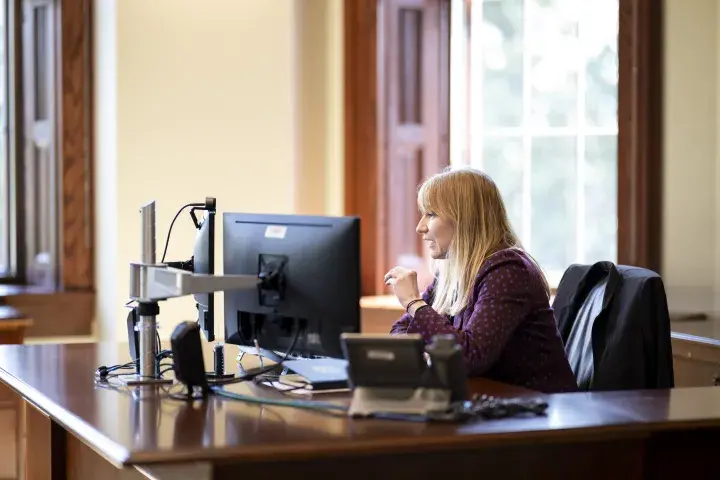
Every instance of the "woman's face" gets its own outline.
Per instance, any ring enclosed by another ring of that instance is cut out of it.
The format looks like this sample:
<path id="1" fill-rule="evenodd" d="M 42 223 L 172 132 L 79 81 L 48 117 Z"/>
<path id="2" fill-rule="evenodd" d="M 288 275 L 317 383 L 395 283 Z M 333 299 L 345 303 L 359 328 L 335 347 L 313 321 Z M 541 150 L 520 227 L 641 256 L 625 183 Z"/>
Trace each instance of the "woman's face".
<path id="1" fill-rule="evenodd" d="M 422 235 L 423 241 L 427 242 L 430 252 L 432 259 L 442 259 L 446 258 L 454 233 L 454 229 L 451 222 L 438 216 L 432 212 L 426 212 L 420 220 L 416 229 L 417 233 Z"/>

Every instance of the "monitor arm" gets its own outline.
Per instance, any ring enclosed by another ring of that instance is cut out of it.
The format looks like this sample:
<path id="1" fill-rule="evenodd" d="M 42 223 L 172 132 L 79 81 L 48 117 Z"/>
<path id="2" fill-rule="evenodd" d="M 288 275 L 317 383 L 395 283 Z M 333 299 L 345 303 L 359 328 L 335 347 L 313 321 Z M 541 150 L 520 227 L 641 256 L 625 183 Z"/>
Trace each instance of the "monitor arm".
<path id="1" fill-rule="evenodd" d="M 262 281 L 255 275 L 220 275 L 196 274 L 186 270 L 156 263 L 155 226 L 155 202 L 153 201 L 141 207 L 141 242 L 142 248 L 141 263 L 130 263 L 130 298 L 138 304 L 140 357 L 140 378 L 136 383 L 162 383 L 157 377 L 155 344 L 156 326 L 156 317 L 159 313 L 159 301 L 193 294 L 256 288 Z"/>

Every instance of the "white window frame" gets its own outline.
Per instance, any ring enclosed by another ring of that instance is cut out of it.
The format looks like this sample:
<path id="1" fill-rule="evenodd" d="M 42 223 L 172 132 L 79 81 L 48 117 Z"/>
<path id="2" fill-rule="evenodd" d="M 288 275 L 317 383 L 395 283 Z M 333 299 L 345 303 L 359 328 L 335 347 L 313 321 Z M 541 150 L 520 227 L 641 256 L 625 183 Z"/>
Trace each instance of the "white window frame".
<path id="1" fill-rule="evenodd" d="M 572 127 L 539 127 L 530 125 L 531 121 L 532 74 L 529 35 L 523 35 L 523 100 L 522 127 L 484 128 L 482 114 L 482 95 L 471 95 L 470 80 L 474 90 L 482 92 L 482 61 L 471 62 L 472 51 L 482 52 L 481 46 L 483 41 L 482 30 L 472 31 L 469 25 L 482 23 L 483 5 L 488 0 L 452 0 L 451 14 L 450 95 L 450 161 L 452 165 L 471 165 L 483 169 L 483 137 L 522 137 L 523 202 L 522 209 L 521 242 L 532 251 L 532 237 L 531 233 L 532 215 L 531 193 L 532 183 L 532 138 L 537 136 L 548 137 L 576 137 L 576 183 L 584 186 L 585 174 L 585 143 L 588 136 L 618 136 L 618 124 L 611 127 L 596 127 L 587 125 L 585 114 L 586 71 L 583 58 L 579 58 L 577 81 L 577 114 L 576 125 Z M 577 263 L 584 263 L 585 225 L 585 192 L 583 188 L 576 188 L 576 225 Z M 533 6 L 529 0 L 525 0 L 523 7 L 523 32 L 529 32 L 533 16 L 527 12 Z M 550 285 L 556 288 L 564 271 L 546 271 Z M 578 36 L 583 36 L 583 21 L 581 16 L 578 25 Z M 460 24 L 465 26 L 463 30 L 451 27 Z"/>

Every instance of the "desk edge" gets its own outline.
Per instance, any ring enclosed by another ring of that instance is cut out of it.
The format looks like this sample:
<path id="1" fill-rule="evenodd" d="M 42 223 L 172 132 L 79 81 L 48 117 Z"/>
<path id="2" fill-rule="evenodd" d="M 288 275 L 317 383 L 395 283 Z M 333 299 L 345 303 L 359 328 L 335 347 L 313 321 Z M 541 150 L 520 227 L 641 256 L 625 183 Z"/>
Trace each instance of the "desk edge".
<path id="1" fill-rule="evenodd" d="M 73 435 L 80 440 L 99 455 L 118 468 L 128 465 L 130 453 L 126 448 L 103 435 L 97 430 L 48 397 L 0 367 L 0 380 L 30 405 L 63 427 L 68 433 Z"/>

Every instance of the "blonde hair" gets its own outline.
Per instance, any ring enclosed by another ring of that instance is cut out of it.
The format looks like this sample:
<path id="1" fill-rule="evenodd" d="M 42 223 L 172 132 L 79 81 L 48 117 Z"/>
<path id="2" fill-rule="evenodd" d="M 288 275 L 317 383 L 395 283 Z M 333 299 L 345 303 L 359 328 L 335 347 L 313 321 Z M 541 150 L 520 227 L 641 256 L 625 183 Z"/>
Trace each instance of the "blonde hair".
<path id="1" fill-rule="evenodd" d="M 431 212 L 452 223 L 454 234 L 446 258 L 439 261 L 432 307 L 441 314 L 455 315 L 461 312 L 470 301 L 476 275 L 487 258 L 498 251 L 507 248 L 523 248 L 510 223 L 501 194 L 493 180 L 486 173 L 467 167 L 448 169 L 427 179 L 418 189 L 418 206 L 422 214 Z M 538 266 L 547 296 L 550 291 L 544 275 Z"/>

